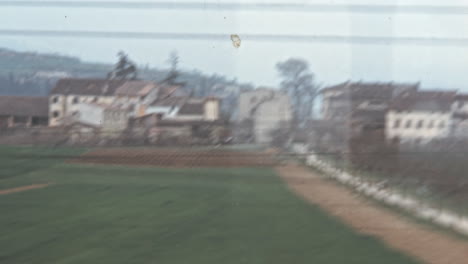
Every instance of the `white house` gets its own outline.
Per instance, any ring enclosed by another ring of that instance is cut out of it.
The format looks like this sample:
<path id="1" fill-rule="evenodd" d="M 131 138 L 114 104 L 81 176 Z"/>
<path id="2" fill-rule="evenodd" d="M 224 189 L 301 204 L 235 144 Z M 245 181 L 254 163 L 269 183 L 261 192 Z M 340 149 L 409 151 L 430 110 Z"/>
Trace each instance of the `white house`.
<path id="1" fill-rule="evenodd" d="M 252 115 L 255 110 L 263 101 L 268 100 L 274 97 L 279 92 L 272 89 L 264 88 L 259 88 L 254 90 L 241 93 L 239 97 L 239 108 L 237 117 L 239 121 L 252 118 Z"/>
<path id="2" fill-rule="evenodd" d="M 78 112 L 73 116 L 73 121 L 76 122 L 96 127 L 101 128 L 106 131 L 119 131 L 123 130 L 127 127 L 130 114 L 129 108 L 115 107 L 103 104 L 91 103 L 81 103 L 77 105 Z"/>
<path id="3" fill-rule="evenodd" d="M 239 113 L 238 117 L 239 121 L 247 120 L 251 120 L 253 124 L 253 133 L 256 143 L 267 144 L 272 141 L 272 132 L 284 125 L 288 126 L 291 122 L 293 113 L 289 96 L 286 95 L 274 89 L 262 88 L 246 92 L 241 94 L 239 100 Z"/>
<path id="4" fill-rule="evenodd" d="M 270 143 L 272 140 L 272 132 L 282 126 L 289 126 L 292 119 L 292 112 L 290 100 L 289 96 L 285 95 L 280 95 L 278 94 L 273 98 L 260 104 L 257 108 L 254 114 L 254 129 L 255 141 L 261 144 Z"/>
<path id="5" fill-rule="evenodd" d="M 82 103 L 89 103 L 103 105 L 111 105 L 126 108 L 132 106 L 134 110 L 133 115 L 141 115 L 145 114 L 145 106 L 157 98 L 158 92 L 158 88 L 156 84 L 152 82 L 142 81 L 117 80 L 97 79 L 79 79 L 68 78 L 59 80 L 55 86 L 51 91 L 49 97 L 49 126 L 57 126 L 65 124 L 69 119 L 78 114 Z"/>
<path id="6" fill-rule="evenodd" d="M 408 143 L 423 144 L 435 139 L 447 138 L 451 135 L 453 123 L 452 114 L 452 106 L 455 101 L 456 91 L 416 91 L 412 92 L 407 92 L 403 93 L 394 99 L 386 116 L 386 122 L 385 129 L 387 140 L 397 140 L 402 143 Z"/>

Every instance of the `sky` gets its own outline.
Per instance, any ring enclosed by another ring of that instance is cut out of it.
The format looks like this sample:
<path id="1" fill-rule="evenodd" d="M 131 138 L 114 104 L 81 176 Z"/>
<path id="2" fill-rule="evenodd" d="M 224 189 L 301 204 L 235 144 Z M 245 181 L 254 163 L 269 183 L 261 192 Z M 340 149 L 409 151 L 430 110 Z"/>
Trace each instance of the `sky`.
<path id="1" fill-rule="evenodd" d="M 0 35 L 0 46 L 20 51 L 34 51 L 76 56 L 85 61 L 113 63 L 116 59 L 116 53 L 121 50 L 129 54 L 130 58 L 139 64 L 154 67 L 167 67 L 166 60 L 171 51 L 176 50 L 180 57 L 180 66 L 185 70 L 197 69 L 209 74 L 216 73 L 260 86 L 277 87 L 280 81 L 274 65 L 291 57 L 302 58 L 308 62 L 316 78 L 316 82 L 322 86 L 333 85 L 347 80 L 366 81 L 421 82 L 422 88 L 435 89 L 456 89 L 468 92 L 468 45 L 425 43 L 398 42 L 379 44 L 343 41 L 313 42 L 279 39 L 258 40 L 245 37 L 253 34 L 358 36 L 407 38 L 412 37 L 437 38 L 468 38 L 468 14 L 448 14 L 443 12 L 419 13 L 398 12 L 398 8 L 390 13 L 358 13 L 345 11 L 333 12 L 308 12 L 300 10 L 233 10 L 191 9 L 109 8 L 89 8 L 10 6 L 0 5 L 0 30 L 101 31 L 188 33 L 205 33 L 226 35 L 226 38 L 193 40 L 173 39 L 137 39 L 101 38 Z M 342 3 L 346 4 L 421 5 L 468 6 L 465 0 L 387 0 L 373 1 L 317 0 L 298 2 L 307 4 L 316 3 L 335 5 Z M 230 39 L 230 34 L 238 34 L 242 40 L 240 48 L 234 48 Z M 256 1 L 256 3 L 291 3 L 285 0 L 270 1 Z M 184 0 L 183 2 L 205 2 L 209 1 Z M 211 0 L 212 3 L 223 4 L 223 1 Z M 172 0 L 175 5 L 180 1 Z M 232 0 L 228 3 L 240 2 Z"/>

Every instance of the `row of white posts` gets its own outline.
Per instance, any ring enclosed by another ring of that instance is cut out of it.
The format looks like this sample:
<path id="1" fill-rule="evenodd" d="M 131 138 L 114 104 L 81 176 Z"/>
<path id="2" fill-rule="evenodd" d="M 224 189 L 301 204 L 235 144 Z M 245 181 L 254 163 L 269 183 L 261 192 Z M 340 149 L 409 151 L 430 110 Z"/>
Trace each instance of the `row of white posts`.
<path id="1" fill-rule="evenodd" d="M 332 178 L 345 185 L 349 186 L 358 192 L 366 196 L 377 200 L 384 203 L 404 210 L 419 218 L 426 220 L 443 227 L 451 229 L 461 234 L 468 235 L 468 217 L 460 214 L 439 208 L 439 210 L 425 202 L 418 200 L 413 197 L 407 195 L 403 195 L 396 190 L 393 190 L 389 187 L 381 188 L 379 184 L 368 181 L 358 176 L 352 175 L 344 170 L 338 169 L 321 159 L 317 155 L 311 154 L 307 155 L 306 164 L 312 166 L 323 172 L 324 176 Z"/>

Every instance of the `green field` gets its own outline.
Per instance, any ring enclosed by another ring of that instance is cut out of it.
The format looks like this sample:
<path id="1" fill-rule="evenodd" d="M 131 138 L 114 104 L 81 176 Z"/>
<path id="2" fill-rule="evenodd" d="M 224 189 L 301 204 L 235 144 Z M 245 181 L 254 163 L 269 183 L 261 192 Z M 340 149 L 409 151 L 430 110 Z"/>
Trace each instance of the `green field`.
<path id="1" fill-rule="evenodd" d="M 306 203 L 290 192 L 271 169 L 167 169 L 108 166 L 86 166 L 66 164 L 56 157 L 48 159 L 47 155 L 66 155 L 77 154 L 83 151 L 78 149 L 41 149 L 0 147 L 0 189 L 35 183 L 53 182 L 50 187 L 0 196 L 0 263 L 22 264 L 43 263 L 51 264 L 88 263 L 182 263 L 217 263 L 294 263 L 399 264 L 416 262 L 386 247 L 374 238 L 355 233 L 317 208 Z"/>

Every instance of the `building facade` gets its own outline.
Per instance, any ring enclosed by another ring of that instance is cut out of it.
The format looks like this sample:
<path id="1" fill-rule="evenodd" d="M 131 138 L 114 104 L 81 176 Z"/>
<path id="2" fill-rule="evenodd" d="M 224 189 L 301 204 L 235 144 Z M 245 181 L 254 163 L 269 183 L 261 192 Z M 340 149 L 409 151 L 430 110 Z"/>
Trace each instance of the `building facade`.
<path id="1" fill-rule="evenodd" d="M 253 114 L 255 110 L 260 104 L 266 100 L 269 100 L 275 97 L 278 92 L 273 89 L 263 88 L 259 88 L 254 90 L 241 93 L 239 97 L 238 116 L 237 117 L 239 121 L 247 119 L 251 119 Z"/>
<path id="2" fill-rule="evenodd" d="M 274 130 L 287 127 L 291 125 L 292 117 L 292 111 L 289 96 L 285 95 L 276 94 L 275 97 L 269 100 L 265 101 L 259 105 L 254 113 L 254 124 L 253 128 L 255 140 L 256 143 L 265 144 L 272 142 L 273 138 L 272 134 Z"/>
<path id="3" fill-rule="evenodd" d="M 83 107 L 81 104 L 104 105 L 126 109 L 130 109 L 130 115 L 135 116 L 145 115 L 147 107 L 158 98 L 160 88 L 156 83 L 152 82 L 136 80 L 118 80 L 96 79 L 68 79 L 60 79 L 50 93 L 49 100 L 49 126 L 58 126 L 66 124 L 71 119 L 78 114 Z"/>
<path id="4" fill-rule="evenodd" d="M 389 108 L 395 97 L 402 93 L 409 91 L 417 91 L 419 87 L 419 83 L 413 84 L 381 83 L 347 82 L 322 89 L 320 93 L 322 100 L 322 106 L 321 110 L 322 120 L 333 123 L 335 126 L 339 126 L 343 133 L 333 134 L 345 137 L 332 139 L 337 142 L 342 142 L 341 152 L 359 151 L 359 149 L 363 149 L 368 145 L 377 145 L 385 144 L 386 139 L 385 135 L 386 115 Z"/>
<path id="5" fill-rule="evenodd" d="M 76 122 L 93 126 L 101 128 L 106 131 L 121 131 L 128 127 L 128 120 L 131 113 L 128 109 L 124 108 L 111 106 L 107 105 L 90 103 L 81 103 L 77 105 L 78 113 L 74 116 L 73 121 Z"/>
<path id="6" fill-rule="evenodd" d="M 274 89 L 260 88 L 255 90 L 242 93 L 239 98 L 239 106 L 238 121 L 241 122 L 250 121 L 254 142 L 261 144 L 269 144 L 273 140 L 272 133 L 277 129 L 290 126 L 293 116 L 292 108 L 289 96 L 286 95 Z"/>
<path id="7" fill-rule="evenodd" d="M 424 144 L 436 139 L 449 138 L 452 134 L 454 124 L 452 107 L 455 101 L 456 91 L 418 91 L 405 93 L 395 98 L 386 116 L 386 135 L 388 140 L 404 143 Z"/>

